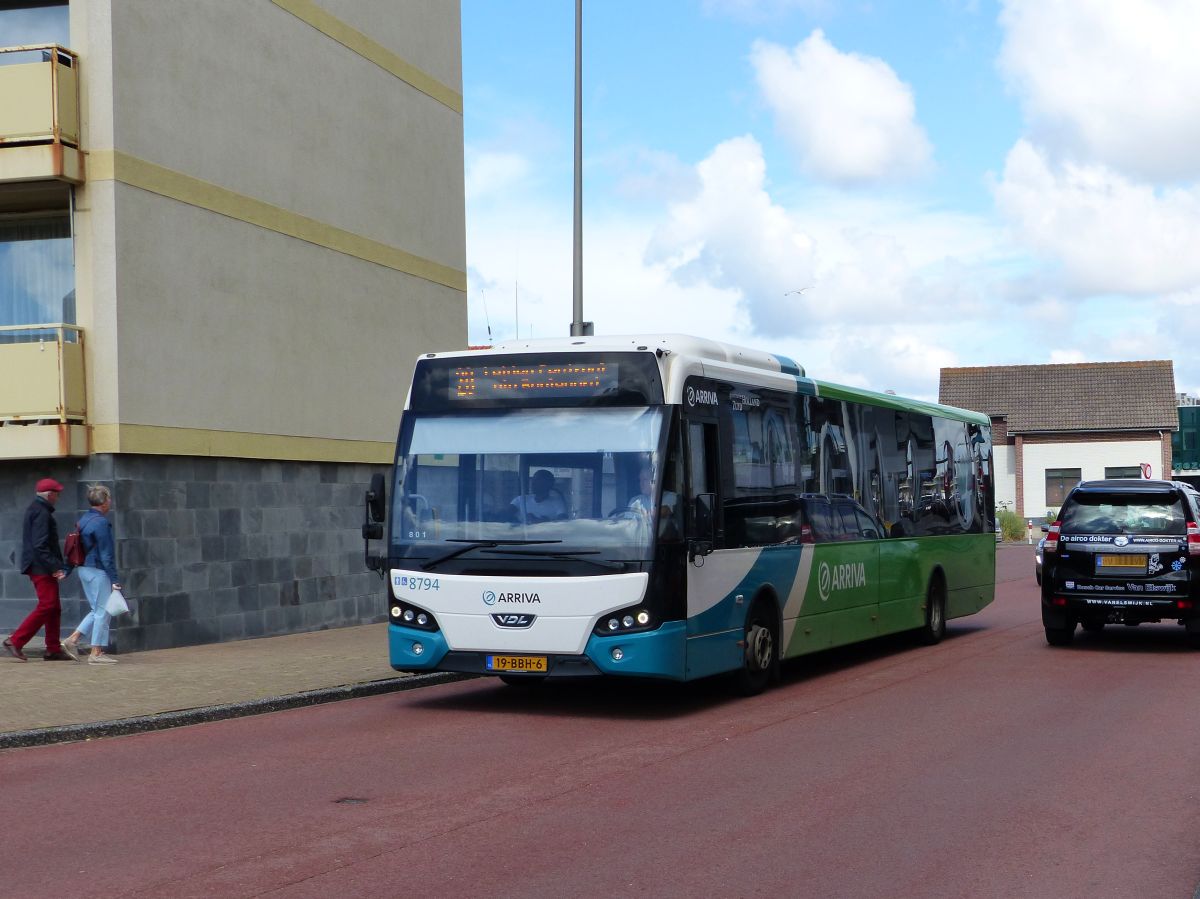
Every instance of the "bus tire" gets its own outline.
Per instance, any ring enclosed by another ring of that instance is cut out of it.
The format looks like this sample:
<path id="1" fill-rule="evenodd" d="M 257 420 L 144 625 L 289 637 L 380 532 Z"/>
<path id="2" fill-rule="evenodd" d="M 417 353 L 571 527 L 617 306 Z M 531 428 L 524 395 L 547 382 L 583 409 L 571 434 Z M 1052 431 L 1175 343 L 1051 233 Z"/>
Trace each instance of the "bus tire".
<path id="1" fill-rule="evenodd" d="M 503 683 L 509 686 L 527 688 L 531 688 L 542 684 L 546 679 L 546 675 L 502 674 L 497 676 Z"/>
<path id="2" fill-rule="evenodd" d="M 944 638 L 946 631 L 946 594 L 944 582 L 939 574 L 935 574 L 931 579 L 927 592 L 925 607 L 925 620 L 918 632 L 920 642 L 925 645 L 936 645 Z"/>
<path id="3" fill-rule="evenodd" d="M 777 671 L 778 663 L 778 621 L 770 602 L 760 599 L 754 602 L 746 618 L 744 632 L 742 667 L 738 670 L 737 681 L 739 692 L 744 696 L 757 695 L 765 689 Z"/>

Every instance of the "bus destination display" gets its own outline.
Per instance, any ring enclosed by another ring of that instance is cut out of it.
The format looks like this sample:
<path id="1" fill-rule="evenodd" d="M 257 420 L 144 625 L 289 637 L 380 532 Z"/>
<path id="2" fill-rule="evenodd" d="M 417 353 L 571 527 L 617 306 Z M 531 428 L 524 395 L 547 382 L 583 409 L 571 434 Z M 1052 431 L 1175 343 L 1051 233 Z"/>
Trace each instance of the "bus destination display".
<path id="1" fill-rule="evenodd" d="M 458 400 L 539 396 L 569 398 L 587 398 L 615 392 L 618 384 L 617 364 L 602 362 L 590 362 L 577 364 L 496 365 L 461 366 L 452 370 L 451 397 Z"/>

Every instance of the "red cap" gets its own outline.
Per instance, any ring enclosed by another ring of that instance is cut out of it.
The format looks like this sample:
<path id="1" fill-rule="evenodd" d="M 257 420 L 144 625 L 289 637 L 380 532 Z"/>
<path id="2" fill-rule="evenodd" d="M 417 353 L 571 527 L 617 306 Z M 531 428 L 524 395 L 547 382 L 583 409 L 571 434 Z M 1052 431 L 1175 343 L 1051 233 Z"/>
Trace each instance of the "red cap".
<path id="1" fill-rule="evenodd" d="M 51 478 L 43 478 L 36 483 L 35 492 L 39 493 L 51 491 L 62 492 L 64 489 L 63 485 Z"/>

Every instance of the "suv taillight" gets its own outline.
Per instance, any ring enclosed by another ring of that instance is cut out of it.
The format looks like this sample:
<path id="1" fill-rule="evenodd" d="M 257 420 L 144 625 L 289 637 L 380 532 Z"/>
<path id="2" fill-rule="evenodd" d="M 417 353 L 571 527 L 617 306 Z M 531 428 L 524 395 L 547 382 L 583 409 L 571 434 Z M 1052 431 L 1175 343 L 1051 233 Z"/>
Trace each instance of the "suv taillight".
<path id="1" fill-rule="evenodd" d="M 1187 548 L 1189 553 L 1196 553 L 1200 554 L 1200 529 L 1195 522 L 1189 521 L 1187 524 Z"/>
<path id="2" fill-rule="evenodd" d="M 1057 552 L 1057 545 L 1061 527 L 1061 521 L 1055 521 L 1049 528 L 1045 539 L 1044 550 L 1045 553 L 1053 553 Z"/>

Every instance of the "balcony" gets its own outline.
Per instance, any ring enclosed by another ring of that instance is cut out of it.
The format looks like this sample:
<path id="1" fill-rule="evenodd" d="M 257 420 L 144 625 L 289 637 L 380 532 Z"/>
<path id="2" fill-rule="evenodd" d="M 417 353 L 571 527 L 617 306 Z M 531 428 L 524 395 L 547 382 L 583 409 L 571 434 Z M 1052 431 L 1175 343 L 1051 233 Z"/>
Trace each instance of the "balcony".
<path id="1" fill-rule="evenodd" d="M 88 452 L 83 330 L 75 325 L 58 324 L 0 326 L 0 459 L 40 459 L 86 456 Z"/>
<path id="2" fill-rule="evenodd" d="M 83 154 L 80 149 L 80 118 L 78 58 L 73 52 L 55 44 L 0 48 L 0 184 L 52 180 L 78 184 L 84 181 Z"/>

